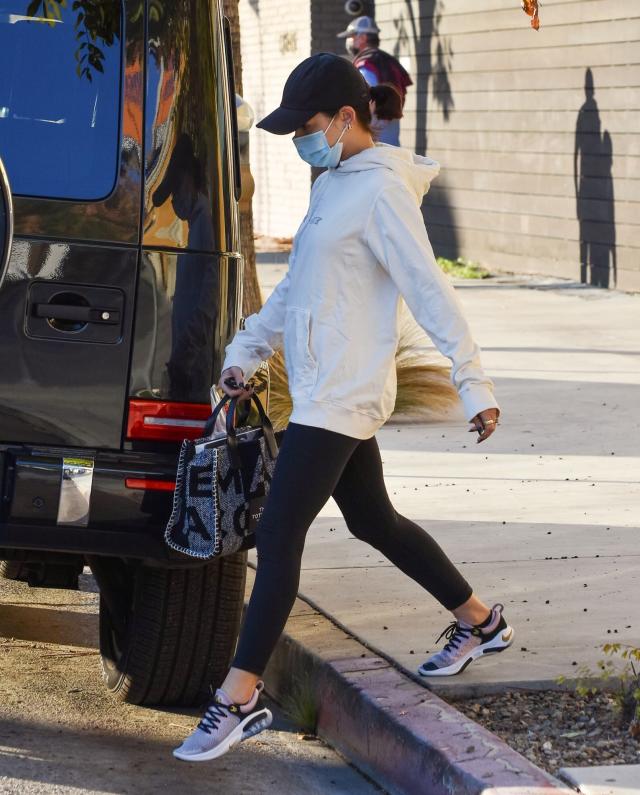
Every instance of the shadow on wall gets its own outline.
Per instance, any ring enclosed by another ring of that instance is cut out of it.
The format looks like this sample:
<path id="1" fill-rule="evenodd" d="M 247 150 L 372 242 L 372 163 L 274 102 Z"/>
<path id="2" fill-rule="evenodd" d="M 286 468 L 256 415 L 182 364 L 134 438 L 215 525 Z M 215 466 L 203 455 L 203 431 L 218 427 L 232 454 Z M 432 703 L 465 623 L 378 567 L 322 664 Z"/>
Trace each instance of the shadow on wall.
<path id="1" fill-rule="evenodd" d="M 612 172 L 613 153 L 611 136 L 606 129 L 601 136 L 601 123 L 595 95 L 594 77 L 591 69 L 587 68 L 585 75 L 585 101 L 579 110 L 576 125 L 574 151 L 574 181 L 576 197 L 576 210 L 579 223 L 579 244 L 580 278 L 582 283 L 603 287 L 616 286 L 616 238 L 614 192 Z"/>
<path id="2" fill-rule="evenodd" d="M 392 51 L 396 58 L 408 50 L 414 52 L 417 74 L 411 74 L 414 84 L 409 90 L 416 93 L 415 138 L 414 150 L 419 154 L 428 154 L 428 122 L 430 113 L 441 112 L 445 121 L 449 120 L 455 108 L 449 77 L 452 65 L 453 51 L 449 41 L 439 36 L 438 29 L 441 16 L 442 0 L 404 0 L 403 8 L 394 20 L 396 36 Z M 442 173 L 425 199 L 422 208 L 430 238 L 437 254 L 455 259 L 460 254 L 454 209 L 449 202 L 445 185 L 447 163 L 442 163 Z"/>

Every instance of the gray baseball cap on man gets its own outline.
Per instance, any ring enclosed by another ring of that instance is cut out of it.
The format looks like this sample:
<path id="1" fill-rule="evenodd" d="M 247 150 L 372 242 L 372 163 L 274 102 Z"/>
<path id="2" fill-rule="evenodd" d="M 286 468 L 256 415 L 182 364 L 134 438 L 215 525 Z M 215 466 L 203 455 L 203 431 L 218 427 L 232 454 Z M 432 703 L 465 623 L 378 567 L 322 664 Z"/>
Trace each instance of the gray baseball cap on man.
<path id="1" fill-rule="evenodd" d="M 347 38 L 362 34 L 377 34 L 381 31 L 372 17 L 366 16 L 360 16 L 350 22 L 346 29 L 338 34 L 337 35 L 338 38 Z"/>

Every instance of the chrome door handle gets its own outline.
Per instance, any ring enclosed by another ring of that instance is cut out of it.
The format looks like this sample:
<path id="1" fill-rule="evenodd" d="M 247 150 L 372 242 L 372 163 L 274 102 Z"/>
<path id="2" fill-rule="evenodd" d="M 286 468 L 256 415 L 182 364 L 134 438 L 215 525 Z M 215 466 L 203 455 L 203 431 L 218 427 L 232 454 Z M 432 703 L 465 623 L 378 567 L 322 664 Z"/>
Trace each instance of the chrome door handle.
<path id="1" fill-rule="evenodd" d="M 120 311 L 109 308 L 95 308 L 84 306 L 47 303 L 34 304 L 34 313 L 36 317 L 44 318 L 54 320 L 60 320 L 73 321 L 85 323 L 98 323 L 108 325 L 116 325 L 120 323 Z"/>

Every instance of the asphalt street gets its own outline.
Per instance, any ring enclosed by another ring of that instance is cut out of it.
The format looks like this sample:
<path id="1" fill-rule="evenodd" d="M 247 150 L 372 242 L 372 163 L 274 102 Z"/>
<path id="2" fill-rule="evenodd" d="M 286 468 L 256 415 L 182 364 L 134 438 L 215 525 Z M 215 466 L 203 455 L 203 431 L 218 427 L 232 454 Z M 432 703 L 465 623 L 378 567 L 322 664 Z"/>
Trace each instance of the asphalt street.
<path id="1" fill-rule="evenodd" d="M 382 792 L 319 740 L 302 738 L 287 717 L 272 703 L 276 718 L 272 729 L 245 743 L 225 757 L 212 763 L 186 764 L 172 758 L 171 751 L 198 721 L 196 710 L 144 708 L 123 704 L 112 698 L 103 687 L 99 665 L 97 613 L 98 598 L 92 576 L 82 575 L 81 592 L 30 588 L 24 584 L 0 579 L 0 793 L 39 794 L 111 793 L 139 795 L 216 792 L 228 794 L 261 793 L 371 795 Z"/>

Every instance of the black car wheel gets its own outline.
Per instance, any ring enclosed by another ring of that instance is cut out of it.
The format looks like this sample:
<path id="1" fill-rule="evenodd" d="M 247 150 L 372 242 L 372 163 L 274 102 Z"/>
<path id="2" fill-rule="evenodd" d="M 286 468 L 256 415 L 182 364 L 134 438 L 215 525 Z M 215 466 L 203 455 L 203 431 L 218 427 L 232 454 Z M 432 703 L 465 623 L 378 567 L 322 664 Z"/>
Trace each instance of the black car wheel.
<path id="1" fill-rule="evenodd" d="M 0 577 L 11 580 L 25 582 L 34 587 L 58 588 L 68 590 L 78 590 L 79 584 L 79 577 L 83 569 L 83 562 L 65 564 L 42 562 L 26 562 L 22 560 L 2 560 L 0 564 Z"/>
<path id="2" fill-rule="evenodd" d="M 103 674 L 107 687 L 117 698 L 128 703 L 151 705 L 194 705 L 202 702 L 212 686 L 218 686 L 225 675 L 235 648 L 242 613 L 246 572 L 246 551 L 194 569 L 168 569 L 112 562 L 121 569 L 111 572 L 110 582 L 119 582 L 118 597 L 105 591 L 100 598 L 100 646 Z M 94 571 L 99 586 L 105 575 L 104 568 L 101 575 Z"/>
<path id="3" fill-rule="evenodd" d="M 0 577 L 10 580 L 26 580 L 26 572 L 24 572 L 24 564 L 22 561 L 10 560 L 2 560 L 0 563 Z"/>

